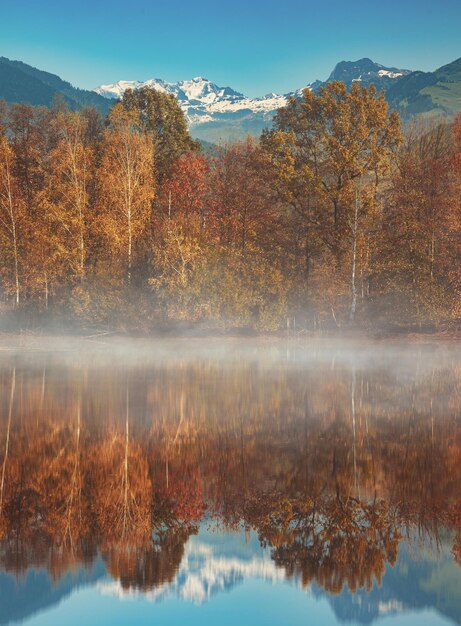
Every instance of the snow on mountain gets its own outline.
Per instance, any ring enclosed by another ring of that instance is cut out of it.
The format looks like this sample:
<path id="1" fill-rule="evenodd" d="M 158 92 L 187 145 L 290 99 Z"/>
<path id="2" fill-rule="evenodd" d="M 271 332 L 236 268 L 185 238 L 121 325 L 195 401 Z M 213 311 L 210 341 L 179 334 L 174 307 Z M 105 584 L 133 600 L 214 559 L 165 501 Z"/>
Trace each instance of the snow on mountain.
<path id="1" fill-rule="evenodd" d="M 175 83 L 168 82 L 158 78 L 151 79 L 144 81 L 120 81 L 107 85 L 103 85 L 93 90 L 97 93 L 107 98 L 115 99 L 121 97 L 126 89 L 138 89 L 145 86 L 150 87 L 162 92 L 173 94 L 182 103 L 209 105 L 217 101 L 231 101 L 244 98 L 243 94 L 235 91 L 229 87 L 220 87 L 207 79 L 202 77 L 196 77 L 189 80 L 182 80 Z"/>
<path id="2" fill-rule="evenodd" d="M 386 76 L 389 78 L 394 79 L 402 76 L 406 73 L 402 71 L 395 71 L 385 70 L 383 69 L 378 71 L 378 75 L 381 77 Z"/>
<path id="3" fill-rule="evenodd" d="M 374 62 L 368 58 L 363 58 L 357 61 L 342 61 L 336 65 L 328 80 L 328 81 L 339 80 L 344 81 L 348 87 L 355 82 L 359 82 L 365 84 L 373 83 L 379 89 L 386 89 L 392 85 L 397 79 L 410 73 L 410 70 L 399 69 L 392 67 L 387 67 Z"/>
<path id="4" fill-rule="evenodd" d="M 126 89 L 138 89 L 145 86 L 151 87 L 161 92 L 173 94 L 177 99 L 192 127 L 196 125 L 212 121 L 216 115 L 231 114 L 246 111 L 271 114 L 278 108 L 285 105 L 287 101 L 287 96 L 271 93 L 259 98 L 249 98 L 229 87 L 221 87 L 203 77 L 196 77 L 189 80 L 182 80 L 175 83 L 166 82 L 161 79 L 152 79 L 145 81 L 127 81 L 123 80 L 107 85 L 102 85 L 93 91 L 109 99 L 117 99 L 121 97 Z"/>
<path id="5" fill-rule="evenodd" d="M 140 81 L 127 81 L 121 80 L 111 84 L 106 85 L 102 85 L 94 90 L 98 94 L 110 99 L 118 99 L 122 97 L 124 92 L 128 89 L 137 89 L 144 84 Z"/>

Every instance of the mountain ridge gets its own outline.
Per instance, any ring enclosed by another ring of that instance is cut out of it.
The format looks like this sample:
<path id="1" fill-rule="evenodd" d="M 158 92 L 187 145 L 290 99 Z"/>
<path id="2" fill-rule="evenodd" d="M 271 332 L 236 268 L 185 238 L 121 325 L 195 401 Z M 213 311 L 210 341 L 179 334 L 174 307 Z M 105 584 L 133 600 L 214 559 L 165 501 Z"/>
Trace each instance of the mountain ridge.
<path id="1" fill-rule="evenodd" d="M 0 60 L 0 98 L 9 103 L 26 103 L 38 106 L 52 106 L 57 97 L 62 97 L 72 110 L 77 110 L 85 106 L 95 106 L 103 113 L 107 113 L 111 105 L 93 91 L 76 88 L 56 75 L 36 68 L 20 61 L 11 60 L 1 55 Z"/>

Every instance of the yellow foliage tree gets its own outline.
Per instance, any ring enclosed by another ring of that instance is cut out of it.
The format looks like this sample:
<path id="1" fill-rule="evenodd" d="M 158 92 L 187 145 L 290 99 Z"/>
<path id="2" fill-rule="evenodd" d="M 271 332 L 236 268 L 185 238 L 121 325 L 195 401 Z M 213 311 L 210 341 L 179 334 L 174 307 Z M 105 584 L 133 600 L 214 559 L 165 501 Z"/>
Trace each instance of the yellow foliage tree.
<path id="1" fill-rule="evenodd" d="M 152 135 L 142 131 L 138 116 L 135 112 L 126 110 L 120 105 L 115 105 L 109 116 L 110 125 L 105 132 L 102 149 L 103 153 L 101 165 L 98 172 L 100 193 L 104 214 L 104 229 L 113 250 L 118 252 L 120 258 L 124 258 L 125 273 L 127 284 L 131 286 L 135 249 L 141 247 L 143 237 L 146 242 L 151 222 L 151 208 L 155 190 L 153 171 L 153 142 Z"/>

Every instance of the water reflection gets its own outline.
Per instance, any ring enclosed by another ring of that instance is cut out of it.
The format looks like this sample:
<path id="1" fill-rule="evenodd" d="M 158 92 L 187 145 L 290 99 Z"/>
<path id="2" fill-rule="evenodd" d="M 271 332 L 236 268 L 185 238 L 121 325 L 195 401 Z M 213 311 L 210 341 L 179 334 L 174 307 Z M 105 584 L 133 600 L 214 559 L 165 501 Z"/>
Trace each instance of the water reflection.
<path id="1" fill-rule="evenodd" d="M 56 590 L 71 576 L 79 582 L 99 580 L 99 590 L 106 594 L 142 595 L 158 600 L 173 595 L 199 602 L 252 576 L 274 583 L 284 580 L 306 591 L 329 598 L 339 618 L 370 621 L 382 613 L 397 613 L 407 607 L 429 606 L 461 622 L 461 576 L 461 435 L 461 353 L 447 346 L 340 346 L 316 344 L 286 347 L 272 344 L 213 346 L 209 350 L 191 343 L 139 344 L 129 352 L 126 345 L 82 347 L 79 343 L 46 353 L 36 345 L 20 352 L 7 352 L 0 362 L 1 412 L 0 449 L 0 565 L 3 577 L 13 575 L 25 585 L 43 567 Z M 1 624 L 22 616 L 24 598 L 17 614 L 0 611 Z M 450 597 L 440 604 L 441 590 L 451 588 Z M 440 568 L 444 571 L 444 584 L 436 578 Z M 219 550 L 212 542 L 219 536 Z M 414 585 L 424 579 L 423 589 Z"/>

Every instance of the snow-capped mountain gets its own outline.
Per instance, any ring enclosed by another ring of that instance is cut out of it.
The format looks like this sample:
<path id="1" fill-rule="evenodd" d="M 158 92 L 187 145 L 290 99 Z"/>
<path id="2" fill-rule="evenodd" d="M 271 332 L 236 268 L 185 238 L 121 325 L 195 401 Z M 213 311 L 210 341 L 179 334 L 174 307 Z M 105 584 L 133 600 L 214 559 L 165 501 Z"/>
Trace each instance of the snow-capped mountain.
<path id="1" fill-rule="evenodd" d="M 402 77 L 407 75 L 410 71 L 386 67 L 365 58 L 355 62 L 342 62 L 337 65 L 326 82 L 318 81 L 308 84 L 293 92 L 286 94 L 271 93 L 257 98 L 250 98 L 230 87 L 221 87 L 203 77 L 196 77 L 190 80 L 183 80 L 173 83 L 157 78 L 141 81 L 131 81 L 121 80 L 115 83 L 98 86 L 94 91 L 105 98 L 114 99 L 120 98 L 126 89 L 138 89 L 144 86 L 151 87 L 159 91 L 172 94 L 176 97 L 188 120 L 192 135 L 197 138 L 214 141 L 231 140 L 247 134 L 259 134 L 263 128 L 269 126 L 277 109 L 286 105 L 289 96 L 299 97 L 304 88 L 316 90 L 327 82 L 334 80 L 343 80 L 349 86 L 354 82 L 359 81 L 365 84 L 374 83 L 380 88 L 386 89 Z"/>
<path id="2" fill-rule="evenodd" d="M 174 94 L 181 103 L 200 103 L 210 105 L 218 101 L 232 101 L 243 98 L 243 94 L 239 93 L 228 87 L 220 87 L 207 79 L 202 77 L 196 77 L 190 80 L 183 80 L 176 83 L 171 83 L 158 78 L 151 79 L 144 81 L 119 81 L 115 83 L 107 85 L 102 85 L 94 90 L 99 94 L 105 97 L 112 98 L 120 98 L 126 89 L 138 89 L 145 86 L 153 88 L 161 92 Z"/>
<path id="3" fill-rule="evenodd" d="M 219 128 L 227 125 L 248 120 L 254 125 L 260 123 L 261 129 L 269 124 L 276 110 L 287 103 L 287 95 L 271 93 L 259 98 L 249 98 L 229 87 L 221 87 L 207 79 L 203 77 L 196 77 L 190 80 L 184 80 L 173 83 L 158 79 L 151 79 L 144 81 L 126 81 L 122 80 L 112 84 L 102 85 L 93 91 L 107 98 L 115 99 L 120 98 L 126 89 L 138 89 L 145 86 L 153 88 L 161 92 L 173 94 L 177 99 L 189 122 L 192 134 L 200 137 L 200 130 L 206 128 L 208 132 L 216 123 Z M 229 138 L 229 133 L 225 131 L 223 138 Z"/>
<path id="4" fill-rule="evenodd" d="M 261 548 L 253 534 L 251 545 L 244 545 L 243 532 L 239 535 L 244 547 L 239 555 L 229 554 L 229 546 L 233 545 L 232 538 L 222 537 L 222 542 L 210 541 L 210 534 L 202 531 L 198 537 L 191 537 L 185 547 L 183 558 L 173 581 L 164 583 L 148 591 L 135 588 L 124 588 L 118 580 L 101 581 L 96 585 L 99 592 L 105 595 L 115 595 L 121 599 L 144 598 L 154 602 L 160 602 L 170 598 L 176 598 L 196 604 L 202 604 L 211 600 L 213 596 L 243 583 L 249 579 L 258 579 L 274 584 L 282 582 L 286 579 L 286 572 L 277 566 L 271 558 L 269 550 Z"/>

